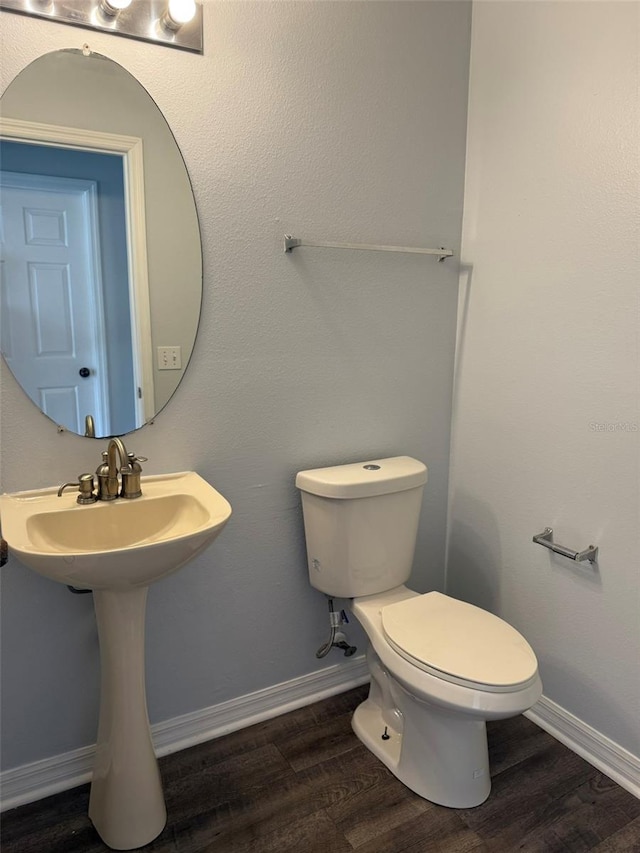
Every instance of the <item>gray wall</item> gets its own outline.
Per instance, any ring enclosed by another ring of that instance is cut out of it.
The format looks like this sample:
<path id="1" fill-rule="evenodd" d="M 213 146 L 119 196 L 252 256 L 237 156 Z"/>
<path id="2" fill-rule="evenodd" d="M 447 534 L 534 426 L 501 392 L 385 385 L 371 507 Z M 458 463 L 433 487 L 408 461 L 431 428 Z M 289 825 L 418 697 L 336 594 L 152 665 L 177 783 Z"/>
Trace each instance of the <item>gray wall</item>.
<path id="1" fill-rule="evenodd" d="M 546 699 L 566 718 L 573 715 L 596 732 L 606 754 L 640 782 L 640 594 L 638 553 L 640 546 L 640 414 L 638 340 L 640 133 L 638 90 L 638 3 L 592 3 L 484 2 L 474 4 L 461 301 L 452 469 L 448 591 L 499 613 L 525 635 L 538 654 Z M 549 525 L 557 541 L 576 550 L 599 545 L 599 564 L 575 563 L 550 553 L 530 540 Z"/>
<path id="2" fill-rule="evenodd" d="M 326 636 L 326 604 L 307 584 L 299 499 L 293 484 L 296 469 L 405 452 L 427 461 L 430 472 L 413 583 L 417 589 L 442 588 L 457 284 L 456 261 L 439 264 L 432 258 L 308 249 L 284 256 L 282 234 L 320 239 L 459 248 L 465 146 L 470 10 L 467 3 L 259 3 L 206 3 L 204 57 L 3 13 L 2 86 L 40 53 L 90 42 L 91 48 L 118 61 L 143 83 L 161 107 L 181 146 L 195 188 L 204 245 L 205 286 L 203 316 L 192 365 L 169 406 L 154 423 L 128 439 L 129 449 L 148 456 L 147 473 L 195 469 L 230 499 L 235 514 L 217 542 L 194 563 L 152 588 L 149 599 L 147 644 L 149 709 L 152 722 L 167 719 L 299 676 L 342 658 L 317 663 L 314 652 Z M 2 572 L 3 762 L 8 768 L 94 742 L 98 692 L 98 649 L 91 599 L 40 578 L 12 559 Z M 95 467 L 105 444 L 58 433 L 24 396 L 3 365 L 0 464 L 4 492 L 62 482 Z"/>

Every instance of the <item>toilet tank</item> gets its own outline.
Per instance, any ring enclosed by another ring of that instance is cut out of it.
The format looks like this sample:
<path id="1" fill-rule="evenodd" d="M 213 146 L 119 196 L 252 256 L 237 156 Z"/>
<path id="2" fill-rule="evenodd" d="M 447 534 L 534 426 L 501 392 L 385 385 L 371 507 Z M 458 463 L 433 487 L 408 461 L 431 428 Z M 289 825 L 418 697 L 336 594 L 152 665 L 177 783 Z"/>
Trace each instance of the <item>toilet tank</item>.
<path id="1" fill-rule="evenodd" d="M 389 458 L 298 472 L 295 485 L 301 491 L 310 584 L 328 595 L 338 597 L 358 597 L 382 592 L 405 583 L 411 572 L 415 548 L 423 490 L 427 479 L 427 468 L 422 462 L 406 456 Z"/>

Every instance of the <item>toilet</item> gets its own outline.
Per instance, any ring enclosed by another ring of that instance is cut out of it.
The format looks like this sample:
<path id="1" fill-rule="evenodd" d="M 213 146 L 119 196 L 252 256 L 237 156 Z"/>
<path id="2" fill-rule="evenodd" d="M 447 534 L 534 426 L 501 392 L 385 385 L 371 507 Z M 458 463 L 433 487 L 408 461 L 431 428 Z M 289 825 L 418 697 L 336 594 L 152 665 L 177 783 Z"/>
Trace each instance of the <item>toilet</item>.
<path id="1" fill-rule="evenodd" d="M 488 797 L 491 788 L 485 721 L 513 717 L 530 708 L 542 695 L 536 656 L 526 640 L 510 624 L 477 607 L 435 591 L 419 594 L 405 586 L 411 572 L 427 470 L 423 462 L 404 456 L 298 472 L 295 485 L 301 492 L 310 584 L 330 597 L 352 599 L 351 610 L 368 635 L 367 661 L 371 677 L 369 696 L 354 712 L 352 724 L 357 737 L 411 790 L 433 803 L 456 808 L 476 807 Z"/>

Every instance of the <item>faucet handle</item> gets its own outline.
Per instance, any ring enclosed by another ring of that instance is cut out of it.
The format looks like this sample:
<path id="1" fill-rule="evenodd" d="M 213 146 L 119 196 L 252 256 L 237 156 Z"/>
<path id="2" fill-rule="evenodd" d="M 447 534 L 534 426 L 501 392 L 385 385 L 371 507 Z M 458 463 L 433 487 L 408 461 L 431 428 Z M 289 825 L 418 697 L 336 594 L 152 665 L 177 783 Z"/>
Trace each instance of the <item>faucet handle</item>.
<path id="1" fill-rule="evenodd" d="M 143 456 L 137 456 L 134 452 L 129 452 L 127 455 L 128 467 L 129 471 L 138 474 L 142 473 L 142 468 L 140 463 L 148 461 L 148 458 Z M 126 469 L 122 469 L 123 471 Z"/>
<path id="2" fill-rule="evenodd" d="M 139 462 L 146 462 L 147 458 L 137 456 L 132 452 L 127 453 L 128 467 L 121 467 L 122 490 L 120 494 L 121 498 L 132 499 L 139 498 L 142 494 L 140 479 L 142 468 Z"/>
<path id="3" fill-rule="evenodd" d="M 129 452 L 127 455 L 130 465 L 137 462 L 138 463 L 147 462 L 149 458 L 142 456 L 138 456 L 133 452 Z"/>

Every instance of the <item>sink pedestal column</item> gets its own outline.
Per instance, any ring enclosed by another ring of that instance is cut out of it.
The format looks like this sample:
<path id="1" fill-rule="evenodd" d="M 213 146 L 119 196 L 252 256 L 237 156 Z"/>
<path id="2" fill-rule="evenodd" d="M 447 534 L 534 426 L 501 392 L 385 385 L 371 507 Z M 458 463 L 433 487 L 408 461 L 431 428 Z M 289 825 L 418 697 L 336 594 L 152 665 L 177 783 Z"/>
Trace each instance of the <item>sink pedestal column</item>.
<path id="1" fill-rule="evenodd" d="M 152 742 L 146 704 L 144 651 L 146 586 L 124 590 L 97 590 L 93 593 L 99 634 L 101 665 L 101 697 L 96 756 L 90 797 L 89 816 L 103 841 L 114 850 L 130 850 L 147 844 L 160 834 L 166 824 L 166 811 L 159 770 Z"/>

